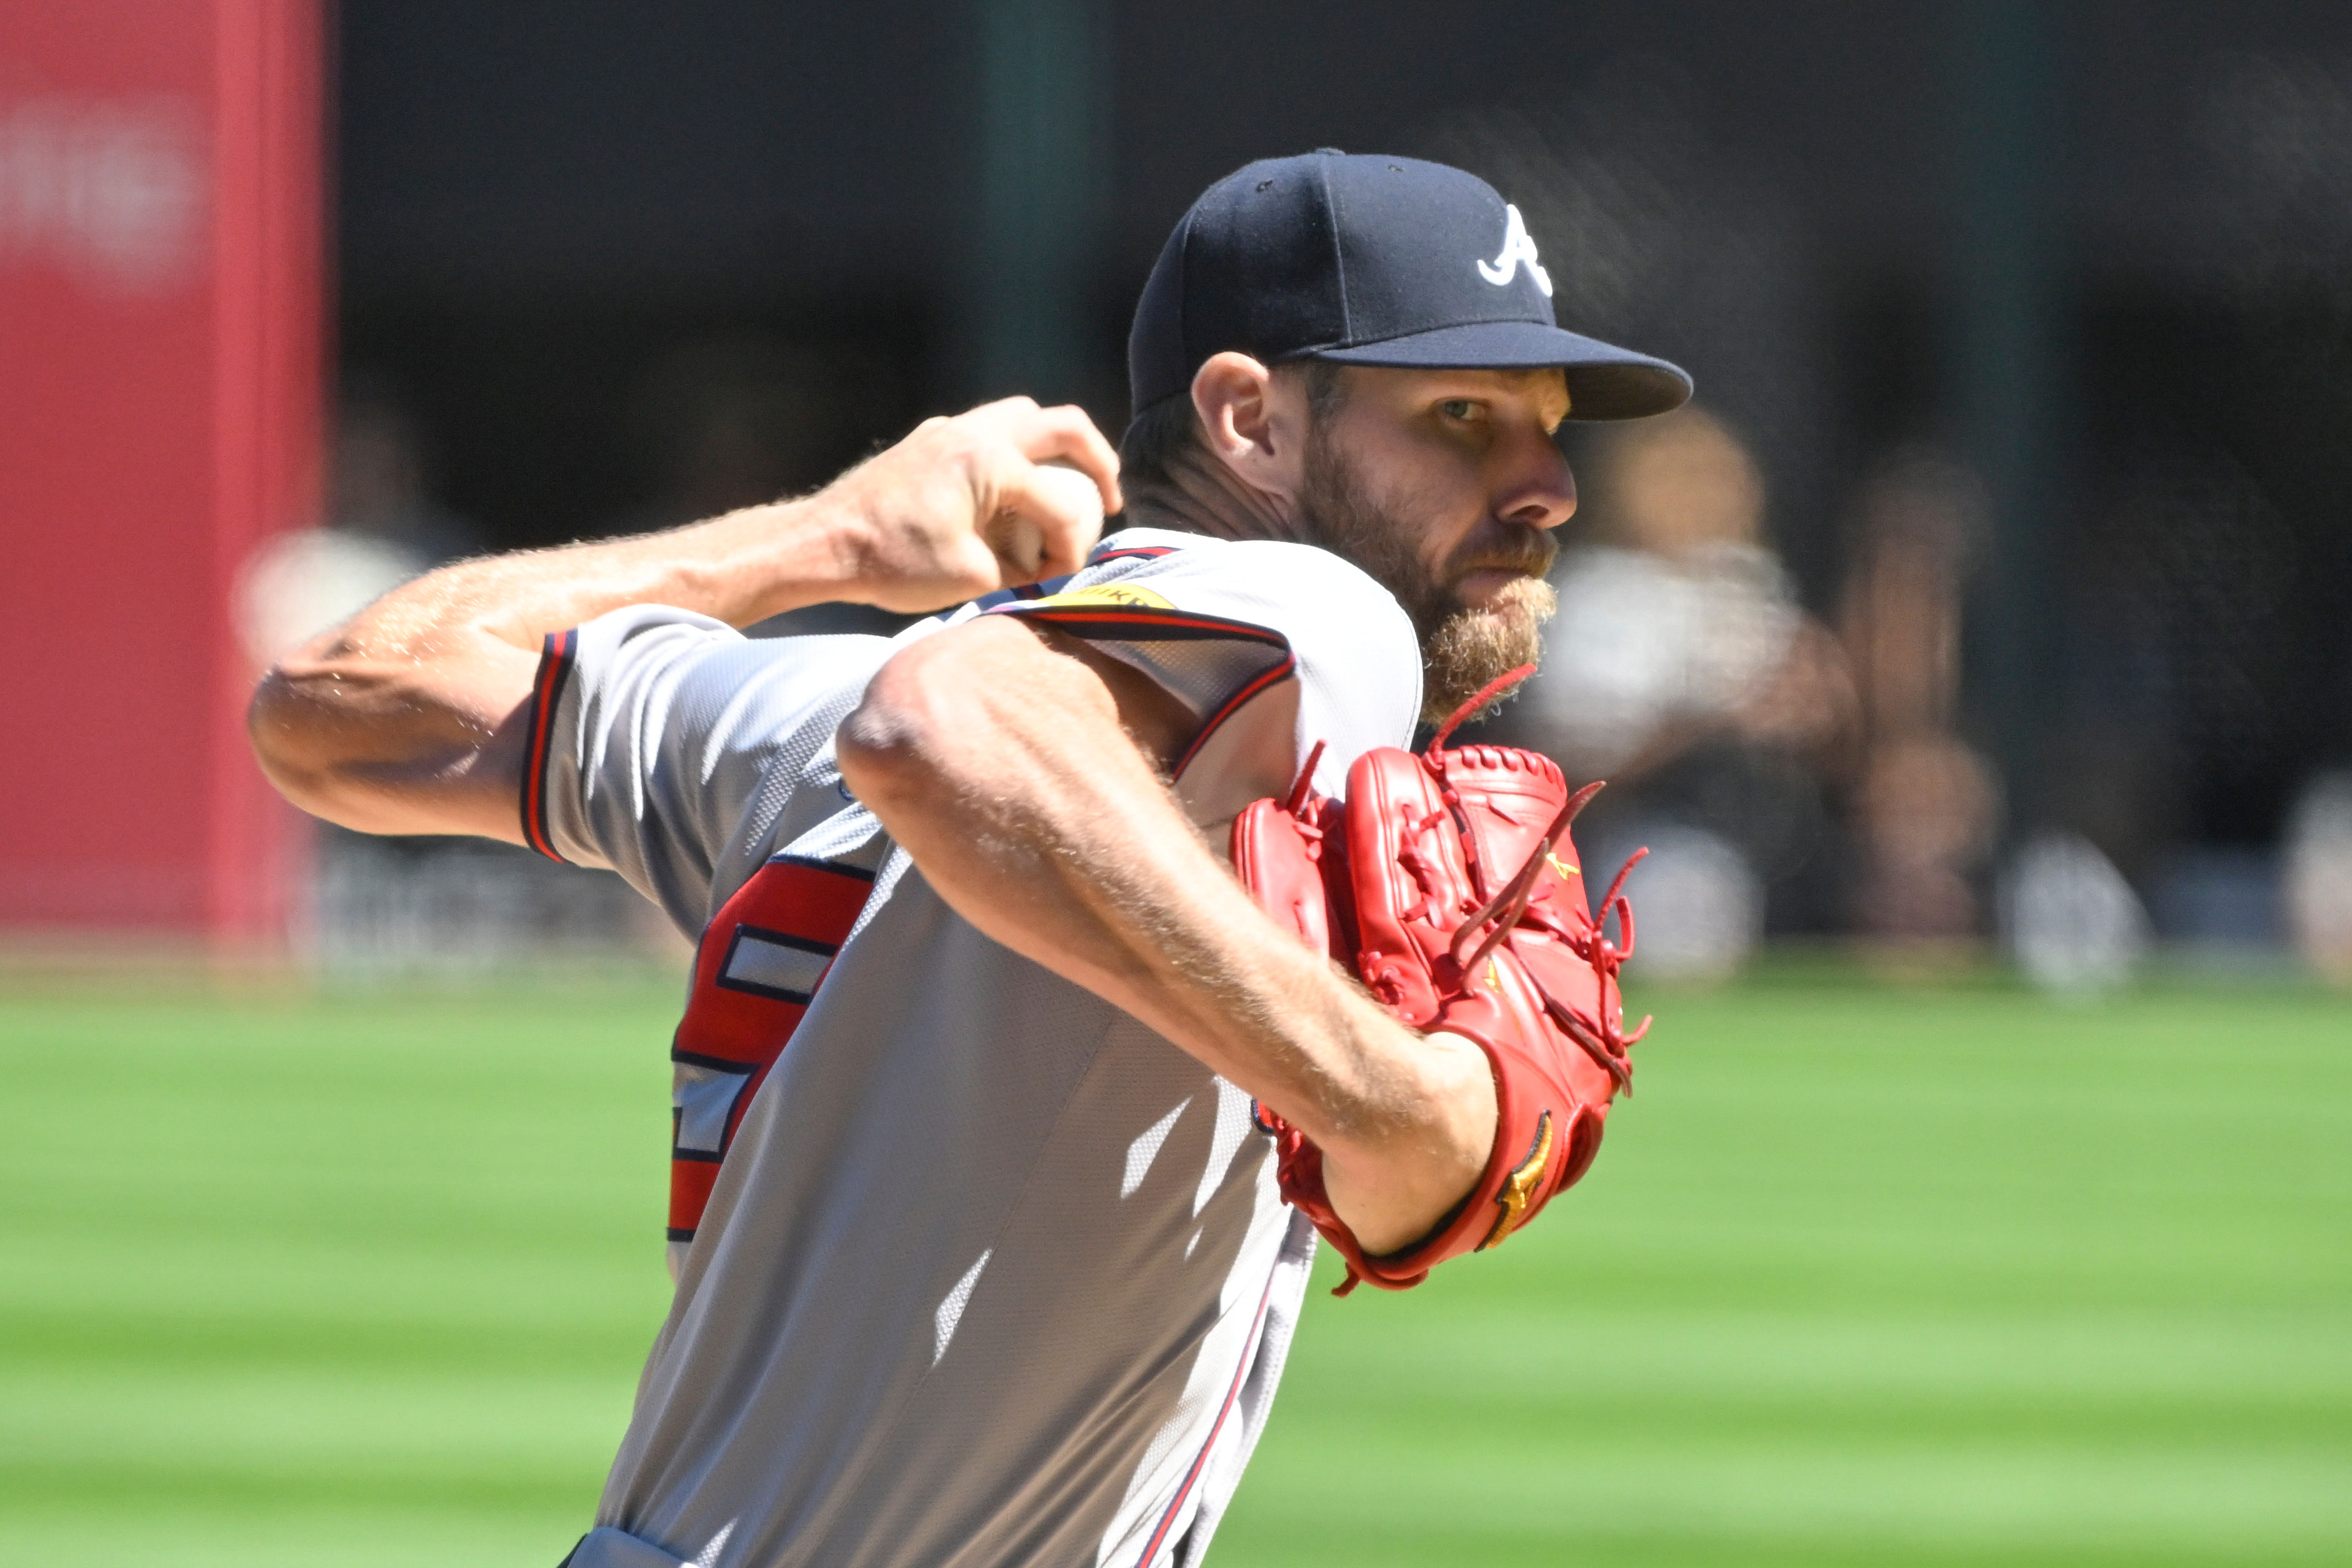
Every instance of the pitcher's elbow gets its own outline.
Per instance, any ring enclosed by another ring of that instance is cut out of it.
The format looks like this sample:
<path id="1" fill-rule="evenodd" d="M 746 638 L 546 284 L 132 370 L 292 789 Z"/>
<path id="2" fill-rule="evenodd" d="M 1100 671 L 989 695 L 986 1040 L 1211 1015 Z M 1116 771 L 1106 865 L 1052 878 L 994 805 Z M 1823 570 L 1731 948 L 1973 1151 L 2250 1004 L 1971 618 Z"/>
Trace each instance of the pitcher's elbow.
<path id="1" fill-rule="evenodd" d="M 858 706 L 836 730 L 835 750 L 845 785 L 857 799 L 881 813 L 898 802 L 919 798 L 934 780 L 943 695 L 938 662 L 918 645 L 887 661 L 869 683 Z"/>
<path id="2" fill-rule="evenodd" d="M 296 772 L 294 764 L 295 721 L 291 710 L 295 704 L 289 683 L 281 668 L 273 666 L 257 683 L 247 704 L 246 724 L 248 742 L 263 772 L 284 794 L 287 785 L 281 780 Z"/>
<path id="3" fill-rule="evenodd" d="M 290 803 L 311 815 L 328 816 L 332 772 L 320 755 L 317 705 L 307 696 L 303 682 L 282 664 L 272 668 L 257 683 L 247 710 L 247 734 L 257 761 L 267 780 Z"/>

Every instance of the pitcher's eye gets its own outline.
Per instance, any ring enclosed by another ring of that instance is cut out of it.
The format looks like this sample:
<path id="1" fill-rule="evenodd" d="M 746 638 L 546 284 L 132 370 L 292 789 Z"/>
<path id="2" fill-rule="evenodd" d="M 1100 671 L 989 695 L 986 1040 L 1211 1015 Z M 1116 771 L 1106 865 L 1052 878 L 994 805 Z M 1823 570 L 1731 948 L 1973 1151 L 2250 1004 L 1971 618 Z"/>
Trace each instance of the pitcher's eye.
<path id="1" fill-rule="evenodd" d="M 1467 421 L 1475 418 L 1483 411 L 1481 404 L 1470 399 L 1452 399 L 1442 402 L 1439 405 L 1440 412 L 1451 419 Z"/>

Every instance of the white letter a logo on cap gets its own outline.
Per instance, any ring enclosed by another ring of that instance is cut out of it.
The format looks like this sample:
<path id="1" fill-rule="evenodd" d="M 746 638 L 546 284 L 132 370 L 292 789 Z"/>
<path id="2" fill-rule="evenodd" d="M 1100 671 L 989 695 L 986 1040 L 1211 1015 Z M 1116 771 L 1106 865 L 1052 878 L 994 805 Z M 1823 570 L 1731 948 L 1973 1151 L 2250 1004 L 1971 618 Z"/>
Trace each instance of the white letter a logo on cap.
<path id="1" fill-rule="evenodd" d="M 1549 299 L 1553 289 L 1547 272 L 1538 263 L 1537 249 L 1515 205 L 1507 205 L 1507 227 L 1501 252 L 1494 261 L 1478 260 L 1479 274 L 1489 283 L 1498 287 L 1509 284 L 1522 262 L 1543 294 Z"/>

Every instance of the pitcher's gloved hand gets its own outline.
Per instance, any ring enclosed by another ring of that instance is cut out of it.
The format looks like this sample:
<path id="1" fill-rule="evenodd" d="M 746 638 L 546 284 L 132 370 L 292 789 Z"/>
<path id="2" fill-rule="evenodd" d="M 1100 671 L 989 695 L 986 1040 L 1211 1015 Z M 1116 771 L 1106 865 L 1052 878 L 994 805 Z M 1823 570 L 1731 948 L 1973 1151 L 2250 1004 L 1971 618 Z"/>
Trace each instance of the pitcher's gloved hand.
<path id="1" fill-rule="evenodd" d="M 1530 670 L 1522 668 L 1493 684 L 1449 719 L 1422 754 L 1385 747 L 1360 756 L 1349 771 L 1344 801 L 1313 795 L 1311 756 L 1289 801 L 1258 800 L 1234 820 L 1233 865 L 1261 906 L 1350 971 L 1409 1027 L 1464 1036 L 1484 1049 L 1495 1075 L 1497 1133 L 1481 1178 L 1463 1204 L 1418 1243 L 1385 1256 L 1367 1256 L 1328 1204 L 1318 1148 L 1263 1106 L 1259 1120 L 1277 1137 L 1281 1192 L 1347 1259 L 1346 1294 L 1360 1280 L 1400 1290 L 1420 1283 L 1438 1262 L 1497 1245 L 1589 1168 L 1614 1094 L 1632 1089 L 1627 1048 L 1649 1026 L 1624 1034 L 1616 971 L 1633 947 L 1633 919 L 1622 885 L 1641 850 L 1620 870 L 1595 914 L 1589 909 L 1569 825 L 1600 784 L 1570 794 L 1558 765 L 1535 752 L 1492 746 L 1444 747 L 1455 726 Z M 1622 946 L 1602 933 L 1613 910 Z"/>

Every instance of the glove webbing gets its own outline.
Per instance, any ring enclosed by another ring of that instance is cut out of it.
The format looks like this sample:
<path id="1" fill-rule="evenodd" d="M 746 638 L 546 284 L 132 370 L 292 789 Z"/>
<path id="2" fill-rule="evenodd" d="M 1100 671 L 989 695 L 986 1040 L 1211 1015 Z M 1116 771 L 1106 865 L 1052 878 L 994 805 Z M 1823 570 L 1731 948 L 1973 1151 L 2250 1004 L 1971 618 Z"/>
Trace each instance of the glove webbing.
<path id="1" fill-rule="evenodd" d="M 1633 868 L 1650 853 L 1646 847 L 1636 849 L 1620 868 L 1592 914 L 1587 931 L 1557 932 L 1594 970 L 1601 1016 L 1591 1019 L 1546 992 L 1543 998 L 1549 1014 L 1594 1062 L 1609 1073 L 1618 1091 L 1631 1098 L 1632 1078 L 1628 1048 L 1644 1037 L 1653 1020 L 1649 1016 L 1629 1035 L 1612 1023 L 1608 999 L 1623 963 L 1635 950 L 1635 930 L 1630 900 L 1622 896 L 1622 887 Z M 1507 938 L 1525 913 L 1541 868 L 1577 816 L 1606 784 L 1595 780 L 1576 792 L 1565 804 L 1517 872 L 1486 903 L 1457 927 L 1449 950 L 1467 975 Z M 1537 670 L 1531 663 L 1508 671 L 1482 688 L 1440 726 L 1421 755 L 1448 807 L 1459 813 L 1460 802 L 1446 777 L 1446 742 L 1457 727 Z M 1468 959 L 1460 956 L 1465 938 L 1493 922 Z M 1605 935 L 1606 921 L 1613 911 L 1623 941 L 1622 948 Z M 1294 803 L 1304 797 L 1295 789 Z"/>

